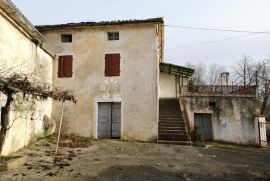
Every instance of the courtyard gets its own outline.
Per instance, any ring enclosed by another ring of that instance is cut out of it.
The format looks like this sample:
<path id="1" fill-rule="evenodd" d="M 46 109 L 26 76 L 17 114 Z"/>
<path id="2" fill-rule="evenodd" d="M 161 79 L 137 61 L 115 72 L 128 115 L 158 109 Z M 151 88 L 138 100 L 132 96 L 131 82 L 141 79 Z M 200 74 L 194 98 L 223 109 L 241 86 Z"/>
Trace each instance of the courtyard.
<path id="1" fill-rule="evenodd" d="M 43 139 L 24 149 L 17 153 L 17 155 L 27 155 L 27 163 L 22 167 L 15 170 L 0 173 L 0 180 L 270 180 L 270 150 L 251 147 L 236 146 L 216 143 L 209 144 L 205 147 L 195 147 L 191 146 L 147 143 L 127 142 L 115 140 L 84 140 L 83 142 L 66 138 L 62 138 L 57 157 L 53 156 L 56 148 L 54 139 Z"/>

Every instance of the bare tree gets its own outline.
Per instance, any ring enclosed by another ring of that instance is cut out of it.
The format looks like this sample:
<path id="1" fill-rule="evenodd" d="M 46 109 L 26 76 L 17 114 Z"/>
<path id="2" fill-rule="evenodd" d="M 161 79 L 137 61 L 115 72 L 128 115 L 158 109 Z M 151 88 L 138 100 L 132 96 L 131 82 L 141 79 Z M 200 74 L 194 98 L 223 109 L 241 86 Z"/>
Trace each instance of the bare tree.
<path id="1" fill-rule="evenodd" d="M 194 71 L 193 75 L 189 81 L 189 84 L 194 85 L 201 85 L 205 84 L 206 69 L 206 65 L 201 63 L 197 64 L 197 65 L 189 63 L 185 65 L 188 67 L 194 69 Z"/>
<path id="2" fill-rule="evenodd" d="M 268 114 L 269 110 L 266 109 L 269 104 L 270 98 L 270 60 L 269 58 L 264 60 L 256 61 L 254 61 L 246 56 L 244 56 L 242 60 L 234 65 L 233 70 L 236 76 L 235 75 L 235 80 L 238 84 L 246 86 L 253 85 L 257 85 L 258 95 L 260 103 L 260 114 L 265 115 L 263 114 Z"/>
<path id="3" fill-rule="evenodd" d="M 210 65 L 209 64 L 207 72 L 206 79 L 207 84 L 214 85 L 218 85 L 220 80 L 221 73 L 225 72 L 226 70 L 227 69 L 223 66 L 219 65 L 215 63 Z"/>
<path id="4" fill-rule="evenodd" d="M 266 114 L 266 108 L 268 104 L 269 106 L 270 96 L 270 59 L 265 59 L 267 60 L 263 60 L 257 63 L 258 70 L 256 73 L 257 78 L 256 78 L 258 86 L 258 91 L 259 97 L 261 104 L 261 111 L 260 111 L 262 115 Z M 269 113 L 269 110 L 268 111 Z"/>
<path id="5" fill-rule="evenodd" d="M 235 82 L 238 84 L 246 86 L 247 85 L 255 85 L 256 83 L 256 75 L 258 72 L 260 68 L 260 65 L 256 63 L 249 57 L 245 55 L 245 56 L 241 57 L 243 58 L 233 66 L 233 70 L 235 75 Z"/>
<path id="6" fill-rule="evenodd" d="M 26 100 L 32 99 L 37 100 L 45 100 L 48 98 L 50 98 L 61 101 L 73 101 L 75 104 L 76 100 L 70 92 L 66 91 L 53 90 L 48 84 L 39 82 L 39 81 L 32 79 L 27 75 L 18 73 L 12 73 L 15 72 L 10 69 L 4 70 L 0 70 L 0 92 L 4 94 L 7 97 L 5 105 L 2 109 L 1 115 L 1 119 L 0 142 L 0 154 L 2 151 L 7 132 L 9 128 L 10 122 L 8 115 L 12 104 L 18 95 L 19 94 L 23 95 L 23 99 Z"/>
<path id="7" fill-rule="evenodd" d="M 214 63 L 214 64 L 207 65 L 205 64 L 200 63 L 196 65 L 192 64 L 188 63 L 190 64 L 186 64 L 186 66 L 191 68 L 194 69 L 194 73 L 190 80 L 190 84 L 195 85 L 217 85 L 219 82 L 220 76 L 222 72 L 226 71 L 226 69 L 225 67 Z"/>

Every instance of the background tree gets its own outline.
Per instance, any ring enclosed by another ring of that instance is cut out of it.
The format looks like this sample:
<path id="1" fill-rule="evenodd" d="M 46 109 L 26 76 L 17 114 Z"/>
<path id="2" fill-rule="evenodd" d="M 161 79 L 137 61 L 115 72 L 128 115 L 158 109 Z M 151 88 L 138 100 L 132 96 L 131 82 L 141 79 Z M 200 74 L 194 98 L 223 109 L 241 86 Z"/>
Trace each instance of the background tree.
<path id="1" fill-rule="evenodd" d="M 222 72 L 225 72 L 226 70 L 225 66 L 222 66 L 215 63 L 213 64 L 208 65 L 200 63 L 196 64 L 192 64 L 190 63 L 185 65 L 188 67 L 194 69 L 194 73 L 189 82 L 192 85 L 218 85 L 219 83 L 220 77 Z"/>
<path id="2" fill-rule="evenodd" d="M 194 72 L 192 76 L 189 81 L 189 84 L 194 85 L 204 85 L 205 83 L 206 69 L 206 65 L 201 63 L 197 64 L 198 65 L 189 63 L 185 65 L 187 66 L 185 67 L 188 67 L 194 69 Z"/>
<path id="3" fill-rule="evenodd" d="M 221 73 L 226 72 L 226 68 L 225 67 L 215 63 L 210 65 L 209 65 L 207 69 L 206 80 L 207 84 L 212 85 L 220 85 L 220 83 Z"/>
<path id="4" fill-rule="evenodd" d="M 233 70 L 235 77 L 235 82 L 239 85 L 249 86 L 252 85 L 257 85 L 258 95 L 260 103 L 260 114 L 264 115 L 265 114 L 269 114 L 270 111 L 266 109 L 269 105 L 270 97 L 270 58 L 258 61 L 255 61 L 250 58 L 246 57 L 245 55 L 242 59 L 233 66 Z"/>

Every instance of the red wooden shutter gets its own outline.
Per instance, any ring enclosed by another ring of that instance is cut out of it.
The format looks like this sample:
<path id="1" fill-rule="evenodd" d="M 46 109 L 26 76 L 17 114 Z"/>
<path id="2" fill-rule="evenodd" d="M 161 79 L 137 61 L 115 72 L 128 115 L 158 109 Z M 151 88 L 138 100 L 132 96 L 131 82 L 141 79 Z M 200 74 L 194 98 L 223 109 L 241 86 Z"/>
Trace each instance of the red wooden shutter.
<path id="1" fill-rule="evenodd" d="M 111 76 L 111 54 L 106 54 L 105 57 L 105 76 Z"/>
<path id="2" fill-rule="evenodd" d="M 105 57 L 105 76 L 120 76 L 120 54 L 106 54 Z"/>
<path id="3" fill-rule="evenodd" d="M 72 77 L 73 69 L 72 65 L 73 63 L 73 56 L 67 55 L 69 56 L 59 56 L 58 65 L 58 76 L 59 78 L 68 77 Z"/>
<path id="4" fill-rule="evenodd" d="M 72 77 L 73 69 L 72 65 L 73 61 L 73 56 L 64 56 L 64 76 L 67 77 Z"/>
<path id="5" fill-rule="evenodd" d="M 112 54 L 112 58 L 113 56 L 112 61 L 113 59 L 112 66 L 112 76 L 120 76 L 120 54 Z"/>
<path id="6" fill-rule="evenodd" d="M 59 56 L 58 63 L 58 76 L 59 78 L 63 77 L 63 56 Z"/>

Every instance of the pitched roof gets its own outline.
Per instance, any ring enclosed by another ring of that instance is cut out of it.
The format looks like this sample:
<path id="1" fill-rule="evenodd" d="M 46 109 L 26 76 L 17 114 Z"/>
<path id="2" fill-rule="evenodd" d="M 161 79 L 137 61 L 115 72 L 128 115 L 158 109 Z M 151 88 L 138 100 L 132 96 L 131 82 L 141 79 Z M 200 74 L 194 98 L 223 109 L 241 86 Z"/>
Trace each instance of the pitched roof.
<path id="1" fill-rule="evenodd" d="M 177 76 L 182 76 L 188 78 L 192 76 L 194 72 L 194 69 L 189 68 L 185 67 L 172 64 L 166 63 L 160 63 L 160 72 Z"/>
<path id="2" fill-rule="evenodd" d="M 153 18 L 141 20 L 123 20 L 109 21 L 93 22 L 89 22 L 71 23 L 62 24 L 50 25 L 40 25 L 36 26 L 37 29 L 42 31 L 43 30 L 47 30 L 57 28 L 65 28 L 82 27 L 100 26 L 113 25 L 118 25 L 131 24 L 135 24 L 152 23 L 164 23 L 164 22 L 163 18 L 159 17 L 160 18 Z"/>

